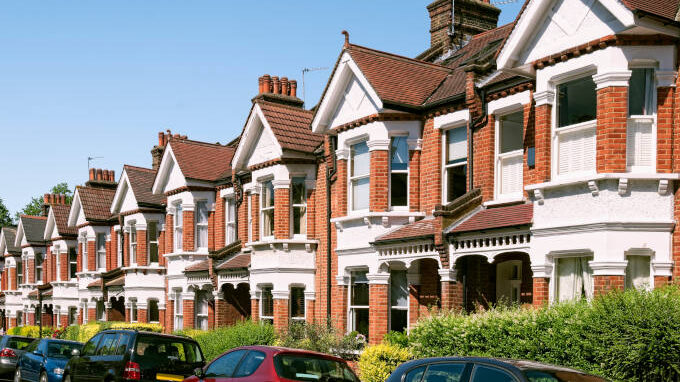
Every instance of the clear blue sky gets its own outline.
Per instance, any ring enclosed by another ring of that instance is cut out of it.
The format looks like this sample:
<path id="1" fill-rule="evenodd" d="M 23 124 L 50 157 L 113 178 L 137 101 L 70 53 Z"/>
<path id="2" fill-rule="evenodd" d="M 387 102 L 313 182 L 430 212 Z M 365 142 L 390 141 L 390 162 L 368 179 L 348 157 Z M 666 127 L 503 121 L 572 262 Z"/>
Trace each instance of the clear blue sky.
<path id="1" fill-rule="evenodd" d="M 34 196 L 43 194 L 58 182 L 67 182 L 71 188 L 87 181 L 87 156 L 101 156 L 92 166 L 115 170 L 118 177 L 124 163 L 150 167 L 151 159 L 149 151 L 157 141 L 157 132 L 168 128 L 197 140 L 226 143 L 240 133 L 251 104 L 250 100 L 257 92 L 257 78 L 264 73 L 297 79 L 301 95 L 301 70 L 306 67 L 332 67 L 344 42 L 340 31 L 347 28 L 354 43 L 413 57 L 429 45 L 429 20 L 425 7 L 432 0 L 402 1 L 387 0 L 353 1 L 264 1 L 252 2 L 189 0 L 44 1 L 4 0 L 0 4 L 0 196 L 13 214 Z M 307 74 L 307 107 L 317 103 L 331 71 L 326 70 Z M 514 4 L 504 5 L 499 25 L 513 20 L 522 4 L 520 0 Z"/>

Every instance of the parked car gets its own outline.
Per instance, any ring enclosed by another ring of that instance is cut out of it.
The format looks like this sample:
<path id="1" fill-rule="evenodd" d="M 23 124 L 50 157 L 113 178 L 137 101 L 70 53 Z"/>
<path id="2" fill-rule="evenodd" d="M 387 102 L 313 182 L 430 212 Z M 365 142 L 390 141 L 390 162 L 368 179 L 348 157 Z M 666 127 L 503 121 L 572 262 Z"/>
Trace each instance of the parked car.
<path id="1" fill-rule="evenodd" d="M 24 353 L 19 358 L 14 376 L 14 382 L 21 382 L 25 381 L 36 382 L 61 382 L 63 375 L 65 365 L 71 357 L 73 349 L 81 349 L 83 344 L 79 342 L 53 339 L 43 339 L 34 341 L 24 349 Z"/>
<path id="2" fill-rule="evenodd" d="M 181 381 L 192 374 L 195 369 L 203 367 L 205 364 L 202 352 L 197 342 L 191 338 L 136 330 L 105 330 L 97 334 L 86 343 L 81 350 L 74 349 L 73 356 L 68 362 L 64 370 L 64 382 L 113 381 Z"/>
<path id="3" fill-rule="evenodd" d="M 303 350 L 264 346 L 246 346 L 233 349 L 223 354 L 201 369 L 196 370 L 195 375 L 186 379 L 185 382 L 196 382 L 201 381 L 212 382 L 229 381 L 237 377 L 239 382 L 256 381 L 296 381 L 359 382 L 358 378 L 343 359 L 330 355 Z"/>
<path id="4" fill-rule="evenodd" d="M 23 354 L 25 348 L 35 340 L 34 338 L 10 335 L 4 335 L 0 340 L 0 380 L 7 381 L 12 381 L 14 377 L 14 373 L 16 368 L 17 359 Z"/>
<path id="5" fill-rule="evenodd" d="M 389 377 L 386 382 L 606 382 L 605 379 L 584 373 L 577 370 L 530 361 L 469 357 L 445 357 L 441 358 L 427 358 L 407 362 L 399 366 Z"/>

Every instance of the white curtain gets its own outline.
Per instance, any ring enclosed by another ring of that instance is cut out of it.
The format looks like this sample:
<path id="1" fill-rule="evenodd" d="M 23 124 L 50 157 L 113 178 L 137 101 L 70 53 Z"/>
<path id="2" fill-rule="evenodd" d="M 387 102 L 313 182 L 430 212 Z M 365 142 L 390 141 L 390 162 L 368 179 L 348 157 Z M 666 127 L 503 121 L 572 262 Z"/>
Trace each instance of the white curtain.
<path id="1" fill-rule="evenodd" d="M 594 288 L 593 287 L 593 274 L 588 262 L 592 259 L 589 257 L 579 257 L 580 264 L 580 268 L 579 270 L 582 276 L 582 290 L 583 294 L 589 299 L 593 297 Z"/>
<path id="2" fill-rule="evenodd" d="M 587 262 L 592 259 L 589 257 L 570 257 L 568 258 L 561 258 L 557 260 L 557 293 L 558 301 L 567 301 L 577 299 L 583 297 L 591 298 L 593 295 L 593 287 L 592 270 Z"/>
<path id="3" fill-rule="evenodd" d="M 626 288 L 630 288 L 643 289 L 651 287 L 650 272 L 650 256 L 627 256 L 628 263 L 626 273 Z"/>

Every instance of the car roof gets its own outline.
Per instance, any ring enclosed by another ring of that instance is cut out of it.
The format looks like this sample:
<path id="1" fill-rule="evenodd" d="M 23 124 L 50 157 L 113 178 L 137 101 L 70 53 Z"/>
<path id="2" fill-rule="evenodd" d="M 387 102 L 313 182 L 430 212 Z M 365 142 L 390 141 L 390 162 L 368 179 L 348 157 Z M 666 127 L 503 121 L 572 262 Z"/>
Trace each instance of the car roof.
<path id="1" fill-rule="evenodd" d="M 239 347 L 232 350 L 241 349 L 254 350 L 258 350 L 272 355 L 283 354 L 289 354 L 308 355 L 318 357 L 345 362 L 343 359 L 335 356 L 323 353 L 308 350 L 274 346 L 255 345 L 251 346 L 245 346 Z"/>
<path id="2" fill-rule="evenodd" d="M 187 341 L 196 342 L 193 338 L 186 336 L 176 335 L 161 333 L 150 331 L 130 329 L 107 329 L 100 332 L 101 333 L 118 333 L 122 332 L 134 334 L 139 334 L 144 335 L 161 337 Z"/>
<path id="3" fill-rule="evenodd" d="M 398 369 L 409 369 L 415 366 L 438 362 L 476 362 L 492 364 L 500 366 L 509 367 L 521 370 L 535 369 L 547 371 L 557 371 L 570 372 L 588 375 L 588 374 L 578 370 L 534 361 L 497 358 L 487 357 L 434 357 L 432 358 L 425 358 L 407 362 L 401 365 Z"/>
<path id="4" fill-rule="evenodd" d="M 31 340 L 36 340 L 36 338 L 26 336 L 16 335 L 6 335 L 3 337 L 12 338 L 17 338 Z"/>

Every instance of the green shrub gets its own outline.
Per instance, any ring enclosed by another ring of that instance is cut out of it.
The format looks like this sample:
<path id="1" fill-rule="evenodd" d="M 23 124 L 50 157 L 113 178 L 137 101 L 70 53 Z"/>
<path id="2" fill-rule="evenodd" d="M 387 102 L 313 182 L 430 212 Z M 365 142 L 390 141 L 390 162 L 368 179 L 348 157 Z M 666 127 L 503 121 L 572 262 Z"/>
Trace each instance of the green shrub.
<path id="1" fill-rule="evenodd" d="M 402 363 L 407 361 L 413 358 L 411 353 L 408 349 L 398 346 L 383 343 L 383 344 L 368 347 L 364 350 L 359 359 L 359 376 L 363 382 L 384 382 L 388 377 L 392 371 Z"/>
<path id="2" fill-rule="evenodd" d="M 6 333 L 10 335 L 16 335 L 37 338 L 40 336 L 40 330 L 39 326 L 35 325 L 29 325 L 25 326 L 22 326 L 10 328 Z M 51 327 L 42 327 L 42 338 L 46 338 L 51 337 L 55 330 L 55 328 Z"/>
<path id="3" fill-rule="evenodd" d="M 391 331 L 385 335 L 383 339 L 383 343 L 402 347 L 407 348 L 409 344 L 409 339 L 407 334 L 403 332 Z"/>
<path id="4" fill-rule="evenodd" d="M 485 356 L 533 360 L 572 367 L 620 381 L 680 381 L 680 297 L 680 290 L 676 286 L 650 291 L 636 291 L 616 292 L 597 298 L 593 302 L 582 301 L 562 303 L 539 309 L 493 309 L 486 312 L 467 315 L 446 314 L 423 319 L 411 332 L 409 340 L 410 347 L 416 357 L 441 356 Z"/>
<path id="5" fill-rule="evenodd" d="M 101 331 L 107 329 L 135 329 L 163 333 L 163 328 L 160 324 L 138 323 L 114 322 L 92 322 L 82 325 L 72 325 L 65 328 L 60 334 L 59 338 L 69 340 L 81 342 L 86 342 L 96 334 Z"/>
<path id="6" fill-rule="evenodd" d="M 324 323 L 315 323 L 291 322 L 286 330 L 282 331 L 279 335 L 276 345 L 286 347 L 302 349 L 325 353 L 331 353 L 338 348 L 340 337 L 332 326 Z"/>
<path id="7" fill-rule="evenodd" d="M 239 346 L 258 345 L 272 345 L 276 338 L 272 325 L 257 323 L 250 321 L 245 321 L 228 327 L 220 328 L 210 331 L 191 330 L 177 331 L 176 334 L 188 336 L 195 339 L 199 344 L 207 361 L 210 361 L 226 351 Z"/>

